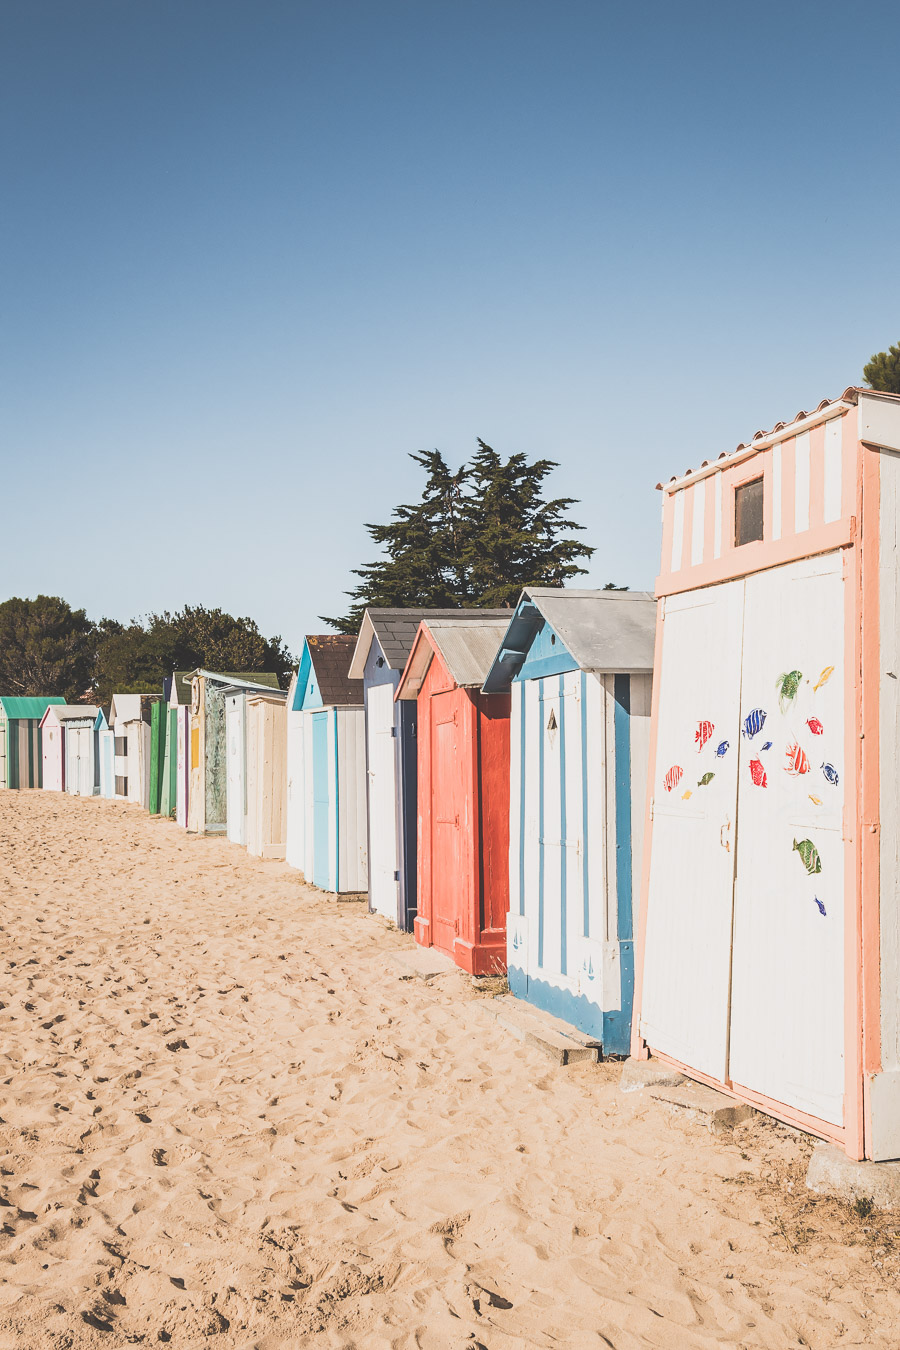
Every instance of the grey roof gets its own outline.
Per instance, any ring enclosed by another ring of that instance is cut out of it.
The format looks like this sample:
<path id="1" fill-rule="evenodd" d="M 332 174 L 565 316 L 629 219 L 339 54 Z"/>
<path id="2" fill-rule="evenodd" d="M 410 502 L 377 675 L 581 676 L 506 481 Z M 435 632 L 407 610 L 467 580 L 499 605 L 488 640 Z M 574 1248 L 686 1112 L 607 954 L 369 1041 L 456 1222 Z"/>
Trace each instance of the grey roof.
<path id="1" fill-rule="evenodd" d="M 269 672 L 235 672 L 229 671 L 213 672 L 203 668 L 186 671 L 174 671 L 172 675 L 172 690 L 170 694 L 170 703 L 173 692 L 179 704 L 190 706 L 192 699 L 192 680 L 195 675 L 201 675 L 219 682 L 237 683 L 254 687 L 279 688 L 280 684 L 277 674 Z"/>
<path id="2" fill-rule="evenodd" d="M 69 720 L 86 719 L 94 722 L 100 709 L 98 705 L 67 705 L 62 707 L 55 707 L 55 715 L 61 722 Z"/>
<path id="3" fill-rule="evenodd" d="M 550 624 L 578 666 L 586 671 L 610 673 L 646 673 L 652 671 L 656 628 L 656 600 L 650 592 L 528 587 L 524 589 L 520 603 L 499 644 L 484 684 L 484 692 L 497 692 L 506 688 L 522 661 L 500 659 L 501 650 L 525 652 L 544 621 Z M 535 609 L 521 612 L 522 601 L 531 601 Z"/>
<path id="4" fill-rule="evenodd" d="M 398 687 L 398 697 L 410 699 L 416 696 L 429 668 L 434 650 L 438 652 L 455 684 L 461 687 L 481 688 L 508 626 L 510 610 L 505 609 L 470 611 L 463 619 L 458 616 L 423 620 L 423 627 L 430 641 L 420 641 L 415 644 Z"/>
<path id="5" fill-rule="evenodd" d="M 402 671 L 410 655 L 420 622 L 442 619 L 454 622 L 493 612 L 468 608 L 392 608 L 369 607 L 365 612 L 350 665 L 350 678 L 362 679 L 373 636 L 377 638 L 389 668 Z M 505 609 L 504 614 L 512 613 Z"/>

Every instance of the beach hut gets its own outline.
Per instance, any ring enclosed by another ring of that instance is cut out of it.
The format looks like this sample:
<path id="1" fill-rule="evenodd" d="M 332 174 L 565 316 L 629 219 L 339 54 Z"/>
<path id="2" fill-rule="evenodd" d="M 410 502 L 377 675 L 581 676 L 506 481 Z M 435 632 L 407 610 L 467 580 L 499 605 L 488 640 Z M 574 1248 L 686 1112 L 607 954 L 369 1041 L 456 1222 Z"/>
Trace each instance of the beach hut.
<path id="1" fill-rule="evenodd" d="M 114 734 L 114 753 L 115 797 L 137 803 L 147 808 L 149 804 L 151 759 L 151 718 L 153 705 L 161 700 L 159 694 L 126 693 L 113 695 L 110 707 L 110 727 Z"/>
<path id="2" fill-rule="evenodd" d="M 148 801 L 148 810 L 151 815 L 160 815 L 165 770 L 169 715 L 168 704 L 165 695 L 154 703 L 151 709 L 150 769 Z"/>
<path id="3" fill-rule="evenodd" d="M 177 708 L 170 707 L 167 696 L 164 703 L 164 714 L 166 723 L 160 791 L 159 815 L 170 819 L 176 815 L 177 785 Z"/>
<path id="4" fill-rule="evenodd" d="M 66 705 L 48 705 L 39 723 L 41 754 L 41 776 L 40 785 L 45 791 L 65 791 L 65 734 L 60 714 Z"/>
<path id="5" fill-rule="evenodd" d="M 245 824 L 246 844 L 250 855 L 272 859 L 284 859 L 286 851 L 286 691 L 269 690 L 264 692 L 247 692 L 244 696 L 245 709 L 246 765 L 243 781 L 245 791 L 238 800 L 245 802 Z"/>
<path id="6" fill-rule="evenodd" d="M 507 967 L 511 992 L 600 1040 L 606 1053 L 629 1053 L 633 983 L 632 882 L 639 880 L 645 807 L 656 602 L 648 593 L 548 588 L 525 589 L 483 686 L 484 694 L 510 693 L 510 908 L 507 918 Z"/>
<path id="7" fill-rule="evenodd" d="M 359 893 L 367 890 L 367 854 L 365 786 L 365 718 L 361 680 L 351 680 L 348 671 L 356 640 L 351 635 L 307 635 L 288 707 L 300 720 L 293 723 L 287 777 L 290 784 L 288 832 L 291 848 L 288 860 L 294 867 L 299 863 L 305 879 L 324 890 L 337 893 Z"/>
<path id="8" fill-rule="evenodd" d="M 305 811 L 303 761 L 303 712 L 294 706 L 297 700 L 298 671 L 294 670 L 291 677 L 286 704 L 286 791 L 285 804 L 286 862 L 302 872 L 306 864 L 304 851 L 305 831 Z"/>
<path id="9" fill-rule="evenodd" d="M 509 693 L 484 694 L 480 691 L 509 624 L 510 610 L 479 611 L 465 618 L 423 620 L 397 688 L 397 699 L 418 700 L 418 903 L 414 929 L 417 942 L 446 952 L 462 968 L 475 975 L 502 973 L 506 964 L 506 919 L 509 891 Z"/>
<path id="10" fill-rule="evenodd" d="M 900 783 L 896 767 L 900 701 L 900 397 L 850 387 L 838 400 L 828 400 L 666 485 L 652 717 L 650 803 L 643 901 L 637 948 L 633 1054 L 653 1053 L 785 1122 L 841 1144 L 852 1158 L 900 1158 Z"/>
<path id="11" fill-rule="evenodd" d="M 220 672 L 198 669 L 191 675 L 190 734 L 189 748 L 190 770 L 188 797 L 187 828 L 196 833 L 225 833 L 227 825 L 227 766 L 225 712 L 225 689 L 231 687 L 243 688 L 250 691 L 262 691 L 279 688 L 278 676 L 274 673 Z M 178 672 L 173 681 L 180 700 Z"/>
<path id="12" fill-rule="evenodd" d="M 109 727 L 110 706 L 99 708 L 95 724 L 95 753 L 97 757 L 99 796 L 109 799 L 115 796 L 115 734 Z"/>
<path id="13" fill-rule="evenodd" d="M 97 752 L 96 722 L 101 710 L 97 705 L 69 705 L 58 710 L 65 740 L 65 761 L 64 784 L 65 791 L 71 795 L 92 796 L 99 793 L 99 758 Z"/>
<path id="14" fill-rule="evenodd" d="M 175 773 L 175 819 L 177 824 L 187 830 L 189 816 L 191 743 L 191 711 L 189 706 L 178 705 L 173 709 L 175 716 L 175 756 L 176 760 Z"/>
<path id="15" fill-rule="evenodd" d="M 0 789 L 38 788 L 42 787 L 42 740 L 40 723 L 48 707 L 65 705 L 65 699 L 61 697 L 0 696 Z"/>
<path id="16" fill-rule="evenodd" d="M 421 621 L 428 618 L 452 620 L 472 614 L 465 609 L 420 609 L 368 608 L 364 614 L 349 670 L 351 678 L 362 680 L 365 711 L 366 745 L 369 909 L 395 922 L 399 928 L 412 932 L 416 912 L 417 704 L 415 699 L 395 700 L 394 695 Z"/>

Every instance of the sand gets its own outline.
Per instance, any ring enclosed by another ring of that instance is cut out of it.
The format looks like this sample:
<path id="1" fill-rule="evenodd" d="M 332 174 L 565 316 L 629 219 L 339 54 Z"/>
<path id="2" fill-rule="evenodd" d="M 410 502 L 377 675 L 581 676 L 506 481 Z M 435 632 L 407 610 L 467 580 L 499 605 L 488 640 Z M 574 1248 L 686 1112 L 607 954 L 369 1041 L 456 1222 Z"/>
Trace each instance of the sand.
<path id="1" fill-rule="evenodd" d="M 807 1139 L 759 1118 L 723 1137 L 617 1092 L 617 1063 L 560 1069 L 498 1028 L 468 978 L 455 971 L 429 983 L 402 977 L 389 955 L 412 944 L 357 904 L 337 904 L 308 887 L 283 864 L 257 861 L 224 840 L 194 838 L 125 804 L 12 791 L 0 795 L 0 1052 L 0 1348 L 51 1350 L 168 1344 L 174 1347 L 420 1347 L 424 1350 L 507 1350 L 511 1347 L 783 1347 L 895 1346 L 900 1342 L 899 1217 L 866 1217 L 804 1191 Z"/>

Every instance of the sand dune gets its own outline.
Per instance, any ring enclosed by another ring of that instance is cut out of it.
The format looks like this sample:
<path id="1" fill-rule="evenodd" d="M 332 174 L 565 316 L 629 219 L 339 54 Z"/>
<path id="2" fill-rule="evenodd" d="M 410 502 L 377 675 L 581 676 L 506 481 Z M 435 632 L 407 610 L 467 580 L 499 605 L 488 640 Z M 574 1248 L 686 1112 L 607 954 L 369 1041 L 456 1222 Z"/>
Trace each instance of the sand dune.
<path id="1" fill-rule="evenodd" d="M 462 973 L 424 983 L 403 978 L 387 956 L 412 942 L 354 906 L 327 901 L 281 864 L 256 861 L 225 841 L 194 838 L 125 804 L 36 793 L 1 794 L 0 1017 L 0 1348 L 55 1350 L 143 1345 L 249 1347 L 419 1347 L 423 1350 L 522 1347 L 781 1347 L 896 1346 L 900 1341 L 900 1305 L 892 1243 L 900 1221 L 863 1219 L 833 1202 L 812 1199 L 801 1185 L 809 1143 L 781 1127 L 758 1120 L 723 1138 L 618 1095 L 616 1064 L 560 1070 L 498 1029 Z"/>

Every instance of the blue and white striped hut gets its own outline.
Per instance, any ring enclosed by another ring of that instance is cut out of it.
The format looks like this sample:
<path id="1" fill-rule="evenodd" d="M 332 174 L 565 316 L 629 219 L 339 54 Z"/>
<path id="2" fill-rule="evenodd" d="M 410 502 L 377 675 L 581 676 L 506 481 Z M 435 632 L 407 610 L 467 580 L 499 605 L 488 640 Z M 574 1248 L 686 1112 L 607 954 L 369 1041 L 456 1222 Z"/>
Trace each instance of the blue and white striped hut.
<path id="1" fill-rule="evenodd" d="M 559 1017 L 599 1040 L 607 1053 L 628 1054 L 633 987 L 632 896 L 640 874 L 646 790 L 656 603 L 649 593 L 545 588 L 525 589 L 483 688 L 485 693 L 511 691 L 510 860 L 510 910 L 507 923 L 507 956 L 510 989 L 515 995 Z"/>

